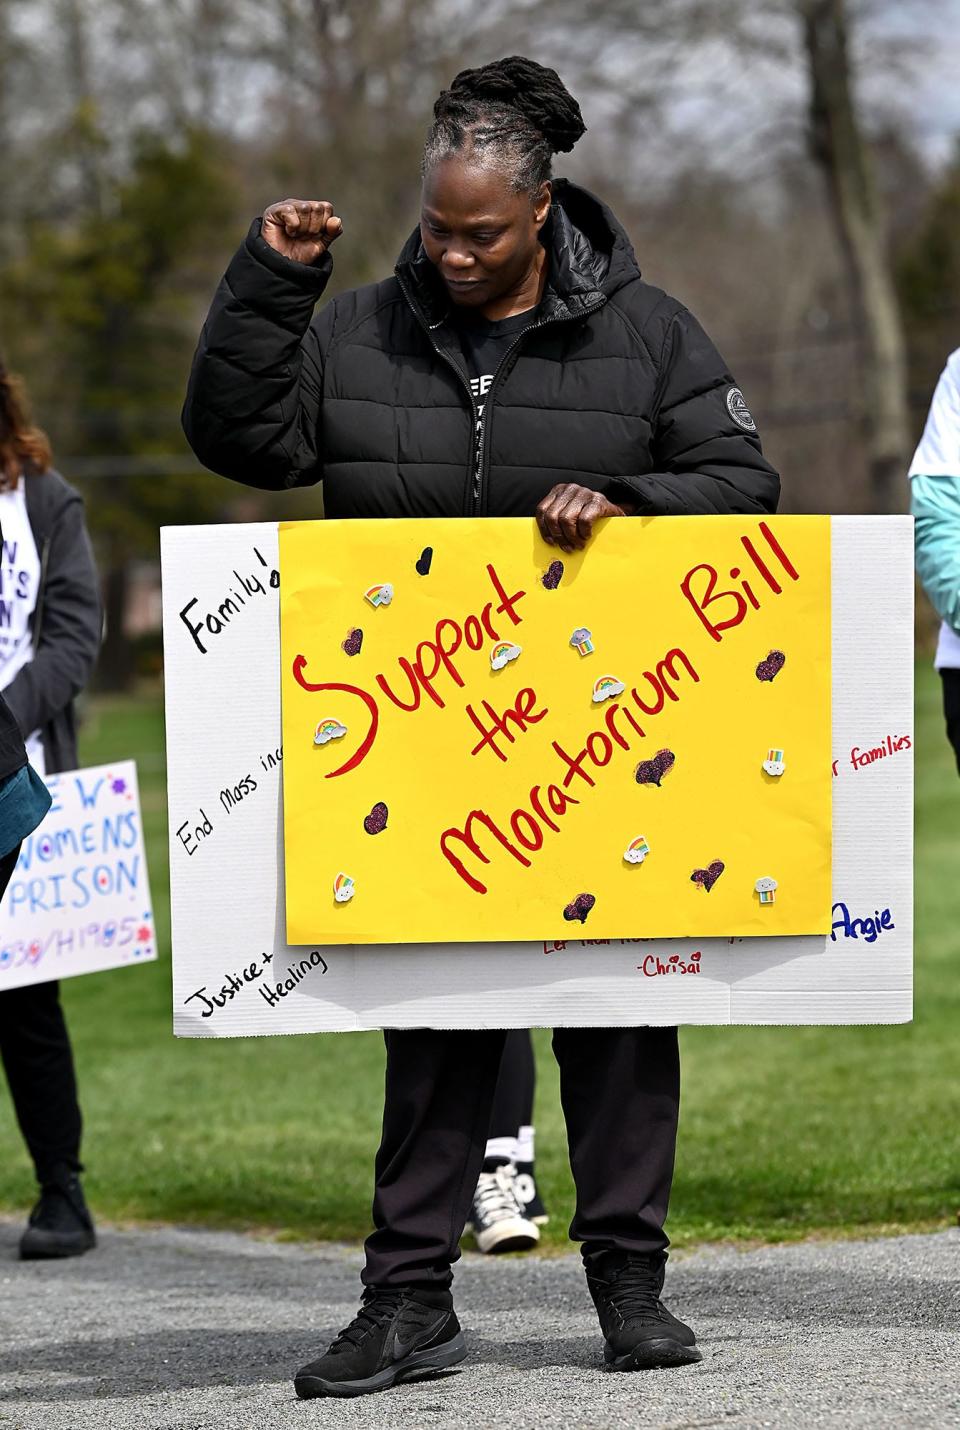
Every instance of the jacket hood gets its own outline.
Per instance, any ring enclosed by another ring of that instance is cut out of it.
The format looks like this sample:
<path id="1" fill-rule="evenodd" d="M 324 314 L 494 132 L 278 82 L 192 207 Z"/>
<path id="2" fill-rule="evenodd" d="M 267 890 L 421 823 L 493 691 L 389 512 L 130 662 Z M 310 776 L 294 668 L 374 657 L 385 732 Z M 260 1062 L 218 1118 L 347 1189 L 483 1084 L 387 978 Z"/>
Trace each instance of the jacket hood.
<path id="1" fill-rule="evenodd" d="M 595 308 L 625 284 L 641 276 L 631 241 L 610 207 L 590 191 L 561 177 L 552 180 L 553 202 L 540 238 L 552 256 L 544 298 L 548 308 L 563 309 L 573 317 Z M 395 268 L 396 275 L 429 326 L 436 326 L 448 312 L 451 303 L 435 268 L 424 251 L 418 225 L 403 246 Z"/>

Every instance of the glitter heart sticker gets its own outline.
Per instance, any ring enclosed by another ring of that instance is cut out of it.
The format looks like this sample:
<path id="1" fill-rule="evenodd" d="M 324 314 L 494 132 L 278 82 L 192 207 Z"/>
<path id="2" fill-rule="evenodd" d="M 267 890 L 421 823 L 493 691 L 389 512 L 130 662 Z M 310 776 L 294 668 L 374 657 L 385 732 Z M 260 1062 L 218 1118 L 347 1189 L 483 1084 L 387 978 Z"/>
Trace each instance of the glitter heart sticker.
<path id="1" fill-rule="evenodd" d="M 541 578 L 543 587 L 548 590 L 557 590 L 564 573 L 564 563 L 559 560 L 554 560 Z"/>
<path id="2" fill-rule="evenodd" d="M 691 881 L 709 892 L 724 871 L 725 865 L 721 860 L 715 860 L 706 868 L 695 869 L 691 875 Z"/>
<path id="3" fill-rule="evenodd" d="M 364 817 L 363 824 L 364 830 L 371 835 L 375 835 L 387 828 L 388 808 L 384 802 L 380 801 L 375 804 L 369 814 Z"/>
<path id="4" fill-rule="evenodd" d="M 663 749 L 649 760 L 640 762 L 636 768 L 635 779 L 638 784 L 651 784 L 660 787 L 662 779 L 674 766 L 676 759 L 675 753 L 668 749 Z"/>
<path id="5" fill-rule="evenodd" d="M 586 919 L 596 902 L 595 896 L 589 893 L 580 893 L 577 898 L 565 907 L 563 913 L 564 919 L 568 921 L 578 921 L 585 924 Z"/>
<path id="6" fill-rule="evenodd" d="M 767 657 L 758 664 L 755 671 L 757 679 L 763 682 L 771 682 L 783 667 L 785 663 L 785 654 L 779 650 L 773 650 L 768 653 Z"/>

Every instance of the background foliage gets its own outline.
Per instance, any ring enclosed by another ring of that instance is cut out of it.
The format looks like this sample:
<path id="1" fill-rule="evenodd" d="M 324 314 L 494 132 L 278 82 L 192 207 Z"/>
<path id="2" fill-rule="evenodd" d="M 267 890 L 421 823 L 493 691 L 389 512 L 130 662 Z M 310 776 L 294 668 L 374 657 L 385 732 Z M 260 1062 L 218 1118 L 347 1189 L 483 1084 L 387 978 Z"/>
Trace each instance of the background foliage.
<path id="1" fill-rule="evenodd" d="M 733 0 L 721 6 L 697 0 L 595 0 L 587 12 L 572 0 L 493 0 L 481 9 L 457 0 L 177 0 L 0 0 L 0 347 L 26 378 L 62 469 L 84 488 L 104 571 L 110 618 L 100 684 L 122 687 L 133 669 L 124 626 L 131 562 L 155 558 L 160 523 L 317 513 L 319 491 L 285 503 L 236 488 L 199 470 L 179 431 L 179 411 L 192 350 L 216 281 L 254 214 L 286 194 L 331 197 L 346 220 L 331 293 L 388 273 L 418 214 L 418 155 L 435 95 L 460 67 L 519 50 L 556 66 L 583 105 L 589 134 L 556 168 L 607 196 L 634 239 L 646 277 L 685 300 L 718 341 L 757 416 L 768 453 L 784 474 L 784 510 L 876 510 L 870 475 L 869 340 L 815 142 L 810 22 L 843 23 L 854 112 L 876 193 L 882 252 L 900 300 L 913 441 L 944 358 L 960 339 L 960 153 L 950 134 L 960 115 L 948 78 L 960 57 L 960 0 L 917 0 L 908 10 L 887 0 Z M 905 505 L 905 483 L 896 481 L 894 505 Z"/>

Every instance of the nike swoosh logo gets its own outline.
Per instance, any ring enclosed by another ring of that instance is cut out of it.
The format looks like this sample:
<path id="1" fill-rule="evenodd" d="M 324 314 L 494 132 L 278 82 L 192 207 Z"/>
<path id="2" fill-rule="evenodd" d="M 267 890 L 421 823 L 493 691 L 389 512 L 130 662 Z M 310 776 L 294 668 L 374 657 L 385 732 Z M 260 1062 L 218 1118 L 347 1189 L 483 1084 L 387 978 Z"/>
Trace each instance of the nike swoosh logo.
<path id="1" fill-rule="evenodd" d="M 408 1355 L 424 1342 L 429 1341 L 445 1321 L 447 1313 L 443 1312 L 431 1325 L 425 1327 L 415 1336 L 408 1341 L 402 1340 L 395 1330 L 393 1345 L 393 1360 L 400 1360 Z"/>

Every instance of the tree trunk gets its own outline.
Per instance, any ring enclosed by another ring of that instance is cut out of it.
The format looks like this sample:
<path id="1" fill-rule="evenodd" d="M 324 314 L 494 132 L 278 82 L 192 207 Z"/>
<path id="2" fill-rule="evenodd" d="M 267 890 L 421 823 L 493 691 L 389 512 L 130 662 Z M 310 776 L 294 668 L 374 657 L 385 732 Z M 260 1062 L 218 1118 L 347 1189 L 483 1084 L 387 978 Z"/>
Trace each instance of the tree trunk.
<path id="1" fill-rule="evenodd" d="M 57 0 L 56 18 L 63 37 L 66 88 L 72 103 L 71 133 L 76 149 L 77 164 L 80 173 L 82 203 L 86 212 L 99 216 L 104 212 L 104 200 L 101 143 L 98 131 L 100 122 L 92 86 L 89 50 L 88 21 L 83 0 Z"/>
<path id="2" fill-rule="evenodd" d="M 13 252 L 18 213 L 17 192 L 14 185 L 16 160 L 13 155 L 12 132 L 13 109 L 10 97 L 13 60 L 13 41 L 7 0 L 0 0 L 0 192 L 5 196 L 0 215 L 0 267 L 10 258 Z"/>
<path id="3" fill-rule="evenodd" d="M 871 499 L 875 510 L 882 513 L 901 508 L 910 444 L 906 383 L 906 352 L 900 312 L 886 250 L 881 203 L 855 105 L 847 39 L 844 0 L 797 0 L 803 21 L 810 87 L 810 150 L 826 178 L 833 215 L 849 273 L 863 364 L 864 421 L 868 455 Z"/>

